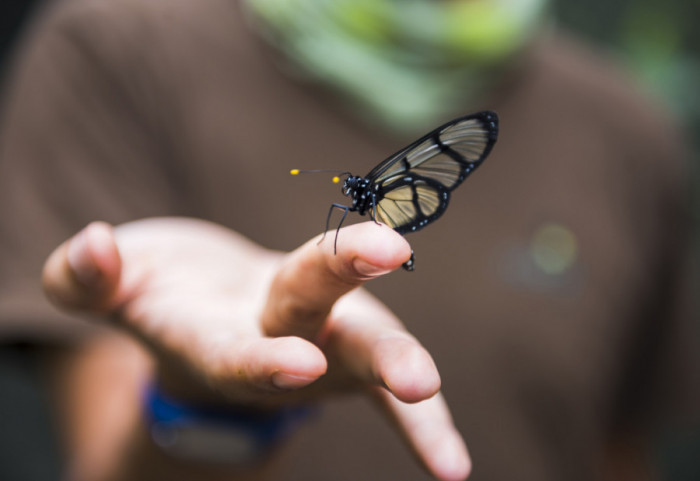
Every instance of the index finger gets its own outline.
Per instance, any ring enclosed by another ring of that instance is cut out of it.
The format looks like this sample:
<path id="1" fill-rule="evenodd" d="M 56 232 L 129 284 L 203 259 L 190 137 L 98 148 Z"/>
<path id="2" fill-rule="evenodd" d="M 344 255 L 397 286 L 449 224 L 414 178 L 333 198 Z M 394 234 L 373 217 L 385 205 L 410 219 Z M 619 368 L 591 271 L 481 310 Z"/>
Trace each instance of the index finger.
<path id="1" fill-rule="evenodd" d="M 395 270 L 410 258 L 411 250 L 407 241 L 390 227 L 372 222 L 367 222 L 340 229 L 337 254 L 334 253 L 333 243 L 328 240 L 319 244 L 317 239 L 313 239 L 288 255 L 272 282 L 265 307 L 261 317 L 264 333 L 270 336 L 297 336 L 313 341 L 321 329 L 334 303 L 343 295 L 369 280 Z"/>

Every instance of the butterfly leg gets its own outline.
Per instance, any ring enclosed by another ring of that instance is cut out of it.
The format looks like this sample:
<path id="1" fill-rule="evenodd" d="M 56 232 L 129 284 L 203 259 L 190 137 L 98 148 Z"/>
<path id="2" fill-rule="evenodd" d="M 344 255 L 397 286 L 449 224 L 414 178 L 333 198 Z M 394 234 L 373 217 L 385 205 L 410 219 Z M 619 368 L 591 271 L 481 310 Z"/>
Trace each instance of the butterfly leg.
<path id="1" fill-rule="evenodd" d="M 334 242 L 334 254 L 338 253 L 337 252 L 337 241 L 340 228 L 342 224 L 345 219 L 350 208 L 347 206 L 335 203 L 333 203 L 330 208 L 328 214 L 326 221 L 325 229 L 323 234 L 321 238 L 317 244 L 320 244 L 325 238 L 327 232 L 329 228 L 331 216 L 334 208 L 337 208 L 343 210 L 343 214 L 337 228 L 335 237 Z"/>
<path id="2" fill-rule="evenodd" d="M 371 195 L 371 201 L 370 218 L 375 224 L 380 225 L 382 224 L 376 220 L 377 200 L 377 196 L 374 192 Z"/>

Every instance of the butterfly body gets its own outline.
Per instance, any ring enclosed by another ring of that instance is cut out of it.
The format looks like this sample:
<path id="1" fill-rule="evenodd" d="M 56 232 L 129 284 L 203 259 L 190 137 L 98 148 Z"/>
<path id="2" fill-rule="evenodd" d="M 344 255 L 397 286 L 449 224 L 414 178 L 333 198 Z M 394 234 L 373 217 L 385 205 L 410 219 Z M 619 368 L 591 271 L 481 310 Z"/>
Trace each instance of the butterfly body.
<path id="1" fill-rule="evenodd" d="M 371 182 L 367 177 L 353 176 L 349 176 L 345 181 L 342 190 L 344 195 L 351 197 L 352 201 L 352 205 L 348 207 L 349 211 L 357 212 L 361 215 L 365 215 L 372 206 L 376 205 L 379 186 Z"/>
<path id="2" fill-rule="evenodd" d="M 461 184 L 487 157 L 496 141 L 498 134 L 498 116 L 493 112 L 485 111 L 458 118 L 441 126 L 415 141 L 380 163 L 364 177 L 347 174 L 342 189 L 343 194 L 352 198 L 352 205 L 332 204 L 327 217 L 326 228 L 327 232 L 333 208 L 344 210 L 336 232 L 335 245 L 337 245 L 338 232 L 348 212 L 356 212 L 361 215 L 369 214 L 371 219 L 388 225 L 401 234 L 418 231 L 438 218 L 445 212 L 449 203 L 451 191 Z"/>

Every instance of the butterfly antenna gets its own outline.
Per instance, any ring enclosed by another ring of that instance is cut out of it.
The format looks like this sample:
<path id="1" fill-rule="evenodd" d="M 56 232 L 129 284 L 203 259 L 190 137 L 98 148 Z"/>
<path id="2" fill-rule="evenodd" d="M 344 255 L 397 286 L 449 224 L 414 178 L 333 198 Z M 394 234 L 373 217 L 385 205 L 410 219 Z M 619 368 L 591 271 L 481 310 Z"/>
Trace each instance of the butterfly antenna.
<path id="1" fill-rule="evenodd" d="M 339 183 L 342 176 L 349 176 L 352 174 L 349 172 L 332 169 L 321 169 L 307 170 L 294 169 L 290 170 L 290 175 L 296 175 L 310 173 L 333 173 L 338 174 L 331 179 L 335 183 Z"/>

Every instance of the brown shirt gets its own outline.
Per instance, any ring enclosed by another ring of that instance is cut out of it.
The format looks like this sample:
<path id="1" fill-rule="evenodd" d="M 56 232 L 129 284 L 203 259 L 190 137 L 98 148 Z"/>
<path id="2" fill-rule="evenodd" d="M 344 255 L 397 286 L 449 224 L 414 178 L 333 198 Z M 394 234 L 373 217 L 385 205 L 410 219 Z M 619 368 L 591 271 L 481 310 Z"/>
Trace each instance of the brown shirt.
<path id="1" fill-rule="evenodd" d="M 488 107 L 501 117 L 500 139 L 487 162 L 453 195 L 448 211 L 437 223 L 408 238 L 416 253 L 416 273 L 397 272 L 369 286 L 432 352 L 443 376 L 443 390 L 475 461 L 473 480 L 570 480 L 595 478 L 602 443 L 619 427 L 645 428 L 679 374 L 669 368 L 685 350 L 678 340 L 685 327 L 672 312 L 684 260 L 684 168 L 673 130 L 611 66 L 565 37 L 553 33 L 539 41 L 505 83 L 479 105 L 461 106 L 455 115 Z M 66 339 L 86 331 L 86 324 L 54 312 L 42 298 L 37 278 L 44 258 L 59 243 L 93 219 L 119 223 L 148 216 L 179 215 L 202 217 L 228 226 L 273 249 L 291 249 L 321 231 L 330 203 L 345 200 L 324 176 L 288 177 L 289 168 L 339 168 L 362 174 L 409 141 L 357 120 L 325 88 L 282 75 L 271 53 L 243 21 L 238 2 L 228 0 L 112 1 L 61 1 L 34 26 L 9 82 L 3 117 L 0 162 L 0 337 Z M 384 420 L 363 398 L 330 402 L 319 419 L 297 435 L 281 479 L 332 480 L 385 479 L 427 479 Z"/>

